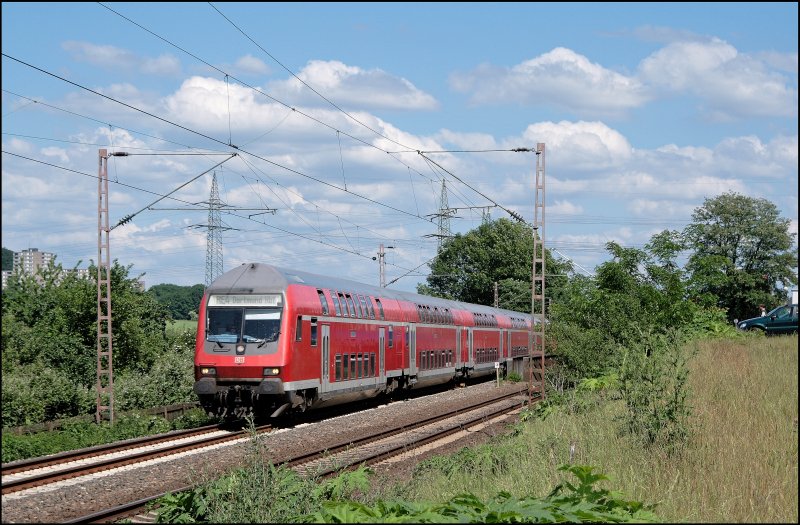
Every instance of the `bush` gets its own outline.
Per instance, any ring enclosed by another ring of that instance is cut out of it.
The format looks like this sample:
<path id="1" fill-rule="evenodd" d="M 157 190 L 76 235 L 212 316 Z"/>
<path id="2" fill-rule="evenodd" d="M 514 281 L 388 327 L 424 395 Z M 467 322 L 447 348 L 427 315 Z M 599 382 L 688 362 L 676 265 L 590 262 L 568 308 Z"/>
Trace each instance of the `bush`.
<path id="1" fill-rule="evenodd" d="M 66 417 L 90 413 L 94 410 L 96 401 L 94 390 L 73 382 L 67 376 L 52 368 L 37 362 L 29 365 L 18 366 L 12 371 L 3 374 L 2 391 L 2 427 L 28 425 Z"/>
<path id="2" fill-rule="evenodd" d="M 625 429 L 642 440 L 647 445 L 664 445 L 669 453 L 679 451 L 688 440 L 690 430 L 689 423 L 691 408 L 688 403 L 689 390 L 688 379 L 689 374 L 688 361 L 692 357 L 680 334 L 670 330 L 666 335 L 648 333 L 639 344 L 626 351 L 619 378 L 620 392 L 627 409 L 623 422 Z"/>

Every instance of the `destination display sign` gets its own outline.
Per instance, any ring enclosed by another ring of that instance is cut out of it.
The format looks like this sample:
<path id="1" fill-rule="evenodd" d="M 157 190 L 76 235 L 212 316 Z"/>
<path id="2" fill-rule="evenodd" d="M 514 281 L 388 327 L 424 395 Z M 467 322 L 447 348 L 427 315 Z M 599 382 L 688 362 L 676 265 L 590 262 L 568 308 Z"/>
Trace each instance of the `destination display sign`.
<path id="1" fill-rule="evenodd" d="M 211 295 L 208 303 L 209 307 L 218 306 L 271 307 L 277 307 L 282 305 L 282 296 L 279 294 L 241 294 L 237 295 Z"/>

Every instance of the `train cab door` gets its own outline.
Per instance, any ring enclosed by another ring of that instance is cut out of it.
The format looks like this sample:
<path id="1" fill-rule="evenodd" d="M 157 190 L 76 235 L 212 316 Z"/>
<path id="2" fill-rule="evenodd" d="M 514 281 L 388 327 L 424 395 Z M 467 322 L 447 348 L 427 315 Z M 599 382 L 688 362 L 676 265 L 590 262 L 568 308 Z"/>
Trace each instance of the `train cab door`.
<path id="1" fill-rule="evenodd" d="M 378 373 L 380 382 L 383 383 L 385 382 L 385 332 L 386 331 L 385 327 L 379 327 L 379 369 Z"/>
<path id="2" fill-rule="evenodd" d="M 322 324 L 321 326 L 321 377 L 320 392 L 326 392 L 330 390 L 330 369 L 331 365 L 330 354 L 330 325 Z"/>

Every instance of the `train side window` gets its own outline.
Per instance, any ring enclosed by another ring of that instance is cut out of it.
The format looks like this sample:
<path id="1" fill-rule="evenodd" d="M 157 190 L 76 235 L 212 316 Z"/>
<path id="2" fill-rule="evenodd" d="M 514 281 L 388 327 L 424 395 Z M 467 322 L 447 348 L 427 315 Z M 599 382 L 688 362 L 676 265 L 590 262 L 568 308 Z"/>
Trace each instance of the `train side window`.
<path id="1" fill-rule="evenodd" d="M 317 289 L 318 296 L 321 304 L 322 310 L 322 314 L 324 315 L 328 315 L 328 304 L 323 292 L 321 289 Z"/>
<path id="2" fill-rule="evenodd" d="M 364 296 L 363 295 L 359 295 L 359 299 L 362 312 L 362 317 L 366 319 L 367 318 L 369 317 L 369 313 L 368 309 L 366 305 L 366 300 Z"/>
<path id="3" fill-rule="evenodd" d="M 341 379 L 342 366 L 341 355 L 336 355 L 335 358 L 335 367 L 334 380 L 336 381 L 340 381 Z"/>
<path id="4" fill-rule="evenodd" d="M 350 294 L 345 294 L 346 301 L 347 301 L 350 312 L 350 317 L 357 317 L 357 312 L 352 298 Z"/>
<path id="5" fill-rule="evenodd" d="M 341 312 L 340 305 L 337 292 L 333 291 L 331 293 L 331 297 L 333 301 L 336 316 L 341 316 Z"/>
<path id="6" fill-rule="evenodd" d="M 317 318 L 313 317 L 311 319 L 311 329 L 310 342 L 311 346 L 317 346 Z"/>
<path id="7" fill-rule="evenodd" d="M 388 346 L 389 348 L 393 348 L 393 330 L 392 326 L 389 326 L 388 335 Z"/>
<path id="8" fill-rule="evenodd" d="M 420 369 L 426 369 L 427 362 L 426 364 L 426 362 L 427 352 L 423 352 L 421 353 L 420 364 Z"/>
<path id="9" fill-rule="evenodd" d="M 301 341 L 302 339 L 302 316 L 297 316 L 296 327 L 295 341 Z"/>
<path id="10" fill-rule="evenodd" d="M 375 353 L 370 353 L 370 376 L 376 376 L 376 367 L 375 369 L 376 358 Z"/>
<path id="11" fill-rule="evenodd" d="M 366 298 L 368 299 L 366 300 L 368 309 L 369 311 L 369 315 L 371 319 L 375 319 L 375 315 L 374 308 L 372 302 L 372 298 L 371 296 Z"/>
<path id="12" fill-rule="evenodd" d="M 366 313 L 364 308 L 363 307 L 363 298 L 359 295 L 354 295 L 354 300 L 358 314 L 359 319 L 360 318 L 364 318 L 366 317 Z"/>
<path id="13" fill-rule="evenodd" d="M 350 309 L 353 310 L 353 315 L 350 317 L 359 317 L 358 312 L 358 306 L 355 304 L 359 302 L 357 298 L 354 302 L 352 295 L 348 294 L 347 297 L 347 302 L 350 303 Z"/>
<path id="14" fill-rule="evenodd" d="M 338 294 L 341 304 L 342 316 L 345 317 L 349 317 L 350 315 L 349 305 L 347 303 L 345 296 L 342 292 L 338 292 Z"/>
<path id="15" fill-rule="evenodd" d="M 356 373 L 356 377 L 358 378 L 362 378 L 363 376 L 363 362 L 362 355 L 363 354 L 359 353 L 356 358 L 357 368 Z"/>
<path id="16" fill-rule="evenodd" d="M 381 320 L 385 320 L 385 317 L 383 307 L 381 302 L 380 299 L 376 298 L 376 302 L 378 306 L 379 310 L 380 318 Z"/>
<path id="17" fill-rule="evenodd" d="M 407 328 L 404 332 L 405 348 L 409 348 L 409 342 L 410 334 L 410 330 Z"/>
<path id="18" fill-rule="evenodd" d="M 344 380 L 349 379 L 348 370 L 349 372 L 349 354 L 342 354 L 343 358 L 342 379 Z"/>
<path id="19" fill-rule="evenodd" d="M 356 359 L 356 354 L 351 352 L 350 357 L 350 368 L 349 375 L 350 379 L 356 379 L 356 368 L 357 364 Z"/>

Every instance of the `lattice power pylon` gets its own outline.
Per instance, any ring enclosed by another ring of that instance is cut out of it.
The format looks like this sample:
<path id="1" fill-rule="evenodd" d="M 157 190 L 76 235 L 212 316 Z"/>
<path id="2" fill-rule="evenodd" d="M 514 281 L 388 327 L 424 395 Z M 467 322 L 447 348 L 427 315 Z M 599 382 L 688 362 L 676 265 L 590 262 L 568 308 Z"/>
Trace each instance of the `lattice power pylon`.
<path id="1" fill-rule="evenodd" d="M 450 219 L 455 212 L 455 209 L 449 209 L 446 185 L 446 181 L 443 177 L 440 196 L 440 200 L 438 212 L 427 216 L 428 217 L 437 217 L 437 234 L 432 234 L 424 235 L 424 237 L 436 237 L 438 241 L 437 250 L 440 250 L 444 239 L 451 237 L 452 235 L 450 223 Z"/>
<path id="2" fill-rule="evenodd" d="M 221 232 L 222 226 L 220 209 L 221 210 L 222 204 L 220 200 L 217 182 L 216 173 L 213 173 L 212 182 L 208 211 L 207 252 L 206 255 L 206 269 L 205 284 L 207 288 L 223 271 L 223 253 L 221 239 Z"/>

